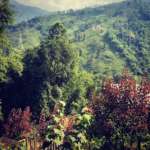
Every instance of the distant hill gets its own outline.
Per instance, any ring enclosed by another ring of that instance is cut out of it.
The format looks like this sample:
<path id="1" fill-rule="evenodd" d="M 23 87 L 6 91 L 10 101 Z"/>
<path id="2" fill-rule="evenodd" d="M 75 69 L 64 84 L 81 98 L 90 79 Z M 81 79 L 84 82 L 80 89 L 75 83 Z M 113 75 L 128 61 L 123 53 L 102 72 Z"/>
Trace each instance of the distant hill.
<path id="1" fill-rule="evenodd" d="M 81 62 L 82 66 L 88 71 L 96 73 L 100 75 L 116 75 L 120 73 L 124 67 L 128 67 L 132 73 L 136 75 L 140 75 L 146 72 L 150 73 L 150 0 L 127 0 L 129 1 L 109 5 L 92 8 L 88 8 L 76 11 L 71 10 L 67 12 L 62 12 L 43 17 L 38 17 L 13 27 L 10 30 L 14 46 L 20 49 L 31 49 L 38 46 L 41 40 L 44 40 L 44 37 L 48 34 L 48 30 L 51 25 L 57 22 L 63 22 L 67 30 L 72 42 L 76 45 L 76 50 L 78 50 L 80 54 Z"/>
<path id="2" fill-rule="evenodd" d="M 19 3 L 14 0 L 9 1 L 11 2 L 11 6 L 13 11 L 14 11 L 15 14 L 14 14 L 16 21 L 16 23 L 20 23 L 20 22 L 29 20 L 35 17 L 42 16 L 44 16 L 50 14 L 50 12 L 48 12 L 39 8 L 28 6 L 24 5 Z"/>
<path id="3" fill-rule="evenodd" d="M 77 10 L 78 9 L 82 9 L 86 7 L 92 7 L 96 5 L 98 6 L 99 5 L 105 5 L 118 2 L 125 1 L 123 0 L 75 0 L 77 1 L 69 0 L 15 0 L 18 2 L 24 5 L 32 6 L 44 9 L 45 10 L 54 12 L 59 11 L 63 11 L 71 9 Z"/>

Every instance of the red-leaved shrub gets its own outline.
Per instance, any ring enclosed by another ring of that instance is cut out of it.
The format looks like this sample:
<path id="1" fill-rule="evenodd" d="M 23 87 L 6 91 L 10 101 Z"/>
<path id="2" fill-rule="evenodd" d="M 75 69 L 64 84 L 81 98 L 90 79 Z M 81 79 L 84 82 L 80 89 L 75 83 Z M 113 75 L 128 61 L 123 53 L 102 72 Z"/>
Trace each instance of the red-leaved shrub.
<path id="1" fill-rule="evenodd" d="M 32 131 L 31 116 L 32 114 L 30 110 L 30 107 L 26 107 L 23 111 L 20 109 L 12 109 L 11 113 L 10 113 L 6 122 L 4 126 L 5 130 L 6 136 L 10 138 L 18 139 L 27 137 L 31 132 Z"/>
<path id="2" fill-rule="evenodd" d="M 150 105 L 150 82 L 145 76 L 139 84 L 134 80 L 132 76 L 131 76 L 126 72 L 125 72 L 118 83 L 112 80 L 108 80 L 104 81 L 101 92 L 97 95 L 93 97 L 93 108 L 95 115 L 95 120 L 94 129 L 97 136 L 105 136 L 110 139 L 116 134 L 118 139 L 118 135 L 120 135 L 119 139 L 120 138 L 123 140 L 124 137 L 130 138 L 131 142 L 136 136 L 136 139 L 140 139 L 147 134 L 149 129 Z"/>

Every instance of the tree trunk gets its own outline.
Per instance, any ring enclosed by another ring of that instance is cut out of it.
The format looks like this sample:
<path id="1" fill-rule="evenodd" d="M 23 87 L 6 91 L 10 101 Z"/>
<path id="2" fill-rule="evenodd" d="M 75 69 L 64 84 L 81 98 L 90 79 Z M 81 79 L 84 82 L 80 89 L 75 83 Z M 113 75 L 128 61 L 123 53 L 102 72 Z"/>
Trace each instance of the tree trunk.
<path id="1" fill-rule="evenodd" d="M 141 137 L 138 137 L 137 140 L 137 150 L 141 150 Z"/>

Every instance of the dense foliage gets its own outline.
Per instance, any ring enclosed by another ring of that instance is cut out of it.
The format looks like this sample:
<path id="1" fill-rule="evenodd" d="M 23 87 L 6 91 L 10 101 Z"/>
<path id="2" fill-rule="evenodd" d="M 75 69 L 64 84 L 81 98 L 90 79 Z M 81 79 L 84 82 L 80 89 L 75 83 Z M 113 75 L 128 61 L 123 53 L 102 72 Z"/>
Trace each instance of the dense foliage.
<path id="1" fill-rule="evenodd" d="M 4 125 L 5 131 L 6 136 L 10 138 L 17 139 L 25 138 L 25 137 L 29 136 L 29 135 L 32 130 L 32 126 L 30 122 L 31 122 L 31 115 L 30 108 L 28 107 L 23 111 L 20 109 L 12 109 L 11 113 L 9 115 L 8 119 Z"/>
<path id="2" fill-rule="evenodd" d="M 125 73 L 120 80 L 116 84 L 116 82 L 112 80 L 108 80 L 104 82 L 101 93 L 98 94 L 98 96 L 94 96 L 93 99 L 93 109 L 96 115 L 95 117 L 95 121 L 93 125 L 93 129 L 94 129 L 92 133 L 96 136 L 101 137 L 105 136 L 106 138 L 106 142 L 108 142 L 104 146 L 105 149 L 109 149 L 114 146 L 114 149 L 124 149 L 125 147 L 130 145 L 132 147 L 133 143 L 137 143 L 138 150 L 139 149 L 141 149 L 141 144 L 143 141 L 147 150 L 150 146 L 145 144 L 148 144 L 146 143 L 149 138 L 149 119 L 150 111 L 149 113 L 150 105 L 150 101 L 149 103 L 150 97 L 149 98 L 150 88 L 150 83 L 147 79 L 146 77 L 142 79 L 141 83 L 139 85 L 126 71 Z"/>
<path id="3" fill-rule="evenodd" d="M 86 96 L 86 89 L 93 84 L 93 79 L 91 74 L 80 70 L 81 68 L 79 62 L 79 57 L 78 53 L 72 43 L 67 37 L 66 31 L 63 25 L 59 23 L 55 23 L 49 30 L 49 36 L 45 38 L 45 40 L 41 42 L 40 46 L 32 50 L 29 50 L 25 52 L 23 60 L 24 68 L 21 76 L 16 75 L 12 72 L 14 76 L 13 78 L 13 82 L 8 82 L 4 84 L 1 88 L 0 95 L 3 101 L 4 109 L 5 114 L 8 114 L 13 107 L 23 107 L 30 106 L 33 111 L 35 119 L 39 117 L 38 115 L 42 109 L 47 115 L 52 110 L 56 102 L 61 99 L 64 99 L 64 101 L 67 101 L 67 108 L 66 113 L 70 112 L 73 106 L 76 102 L 76 107 L 74 110 L 80 109 L 84 105 L 87 103 Z M 81 101 L 78 103 L 75 101 Z M 6 57 L 7 59 L 10 57 Z"/>
<path id="4" fill-rule="evenodd" d="M 53 142 L 60 146 L 70 149 L 82 149 L 87 148 L 84 146 L 87 146 L 88 142 L 87 128 L 89 127 L 92 121 L 93 116 L 91 111 L 88 111 L 88 107 L 83 109 L 81 114 L 64 115 L 64 109 L 65 103 L 61 101 L 55 105 L 55 107 L 52 114 L 46 119 L 44 125 L 42 120 L 39 124 L 40 133 L 45 133 L 45 135 L 44 137 L 46 141 L 50 143 Z M 41 117 L 42 119 L 43 117 L 43 113 Z"/>
<path id="5" fill-rule="evenodd" d="M 9 26 L 12 17 L 8 1 L 0 0 L 0 100 L 0 149 L 2 144 L 7 145 L 10 140 L 14 141 L 27 139 L 26 145 L 28 145 L 28 139 L 32 148 L 32 142 L 37 144 L 40 150 L 52 145 L 58 148 L 73 150 L 125 150 L 129 149 L 146 150 L 150 150 L 150 82 L 149 78 L 150 68 L 149 33 L 150 13 L 149 0 L 133 0 L 101 7 L 89 8 L 77 11 L 59 12 L 46 17 L 35 18 L 29 21 L 13 26 Z M 125 70 L 121 75 L 124 66 L 128 67 L 129 71 Z M 14 149 L 15 144 L 9 148 Z M 58 19 L 62 21 L 62 23 L 58 23 Z M 110 74 L 113 79 L 109 79 Z M 131 71 L 134 76 L 130 75 Z M 65 28 L 67 26 L 68 33 Z M 103 80 L 104 75 L 106 79 Z"/>
<path id="6" fill-rule="evenodd" d="M 22 56 L 22 52 L 17 52 L 17 55 L 16 53 L 16 49 L 13 48 L 9 41 L 6 29 L 8 25 L 12 22 L 12 12 L 10 9 L 9 4 L 9 0 L 1 0 L 0 3 L 0 94 L 3 86 L 3 85 L 9 82 L 12 82 L 13 80 L 13 78 L 15 78 L 18 76 L 20 76 L 23 69 Z M 0 98 L 0 120 L 3 118 L 2 113 L 2 107 L 1 109 L 2 103 L 2 95 Z"/>
<path id="7" fill-rule="evenodd" d="M 150 82 L 146 76 L 142 79 L 140 84 L 137 83 L 132 76 L 125 71 L 118 81 L 108 80 L 108 79 L 104 81 L 100 91 L 95 91 L 88 104 L 81 108 L 83 109 L 79 112 L 69 114 L 65 114 L 65 108 L 66 102 L 58 100 L 51 111 L 48 115 L 42 110 L 38 122 L 31 122 L 31 114 L 29 106 L 23 111 L 20 109 L 13 109 L 9 115 L 4 126 L 5 132 L 5 136 L 11 138 L 16 139 L 20 139 L 32 136 L 38 135 L 37 139 L 41 138 L 39 142 L 42 141 L 42 147 L 45 148 L 53 143 L 60 147 L 68 149 L 85 150 L 83 149 L 117 150 L 137 148 L 139 150 L 148 150 L 150 147 L 149 139 L 150 135 L 150 95 L 149 97 L 150 89 Z"/>

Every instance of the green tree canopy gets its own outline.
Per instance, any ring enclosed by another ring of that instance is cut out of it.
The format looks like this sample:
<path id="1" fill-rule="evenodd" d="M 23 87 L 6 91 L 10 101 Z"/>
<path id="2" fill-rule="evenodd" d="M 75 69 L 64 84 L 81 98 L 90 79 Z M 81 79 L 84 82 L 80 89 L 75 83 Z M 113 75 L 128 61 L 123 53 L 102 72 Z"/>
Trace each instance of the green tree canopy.
<path id="1" fill-rule="evenodd" d="M 32 107 L 36 100 L 35 111 L 38 107 L 39 112 L 42 108 L 43 109 L 48 111 L 53 101 L 55 104 L 55 101 L 59 99 L 54 97 L 54 92 L 55 90 L 55 95 L 58 91 L 61 93 L 61 88 L 68 83 L 71 78 L 72 78 L 73 72 L 75 66 L 76 54 L 72 45 L 72 44 L 68 38 L 64 26 L 60 23 L 55 23 L 49 30 L 49 36 L 42 42 L 41 43 L 40 47 L 35 50 L 32 53 L 31 51 L 26 55 L 25 60 L 26 67 L 24 73 L 24 79 L 28 79 L 27 84 L 32 85 L 30 93 L 27 99 L 32 103 Z M 30 88 L 26 89 L 28 91 L 29 89 Z"/>
<path id="2" fill-rule="evenodd" d="M 13 75 L 16 74 L 21 73 L 22 69 L 23 71 L 23 66 L 21 60 L 22 59 L 20 54 L 18 51 L 16 54 L 16 50 L 12 48 L 12 47 L 8 39 L 6 31 L 7 26 L 11 23 L 13 19 L 12 16 L 12 12 L 10 8 L 9 1 L 10 0 L 0 0 L 0 83 L 3 82 L 5 82 L 11 79 L 12 77 L 12 73 Z"/>

